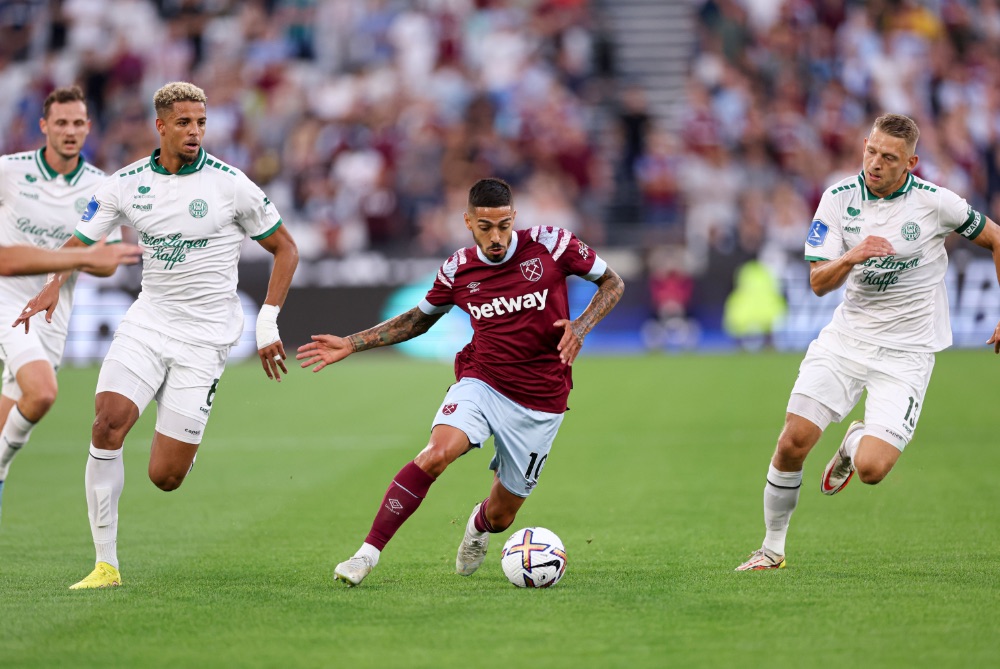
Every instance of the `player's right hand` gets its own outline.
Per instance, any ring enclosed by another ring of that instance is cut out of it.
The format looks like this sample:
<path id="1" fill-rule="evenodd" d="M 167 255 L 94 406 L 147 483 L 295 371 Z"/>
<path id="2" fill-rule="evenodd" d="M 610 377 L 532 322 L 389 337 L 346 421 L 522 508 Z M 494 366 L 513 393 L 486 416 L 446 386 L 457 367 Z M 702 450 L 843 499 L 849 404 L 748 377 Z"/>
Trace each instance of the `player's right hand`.
<path id="1" fill-rule="evenodd" d="M 893 246 L 886 238 L 874 235 L 870 235 L 864 239 L 861 243 L 851 249 L 849 253 L 854 264 L 859 264 L 871 258 L 888 256 L 896 253 Z"/>
<path id="2" fill-rule="evenodd" d="M 29 331 L 30 318 L 34 315 L 42 311 L 46 312 L 45 320 L 50 324 L 59 300 L 59 292 L 60 286 L 58 282 L 54 281 L 48 281 L 37 295 L 29 301 L 19 317 L 15 321 L 11 326 L 15 328 L 23 322 L 25 334 Z"/>
<path id="3" fill-rule="evenodd" d="M 353 347 L 348 339 L 331 335 L 312 335 L 312 342 L 299 347 L 296 359 L 303 361 L 300 366 L 304 368 L 314 365 L 313 372 L 318 372 L 328 365 L 333 364 L 345 358 L 353 352 Z"/>

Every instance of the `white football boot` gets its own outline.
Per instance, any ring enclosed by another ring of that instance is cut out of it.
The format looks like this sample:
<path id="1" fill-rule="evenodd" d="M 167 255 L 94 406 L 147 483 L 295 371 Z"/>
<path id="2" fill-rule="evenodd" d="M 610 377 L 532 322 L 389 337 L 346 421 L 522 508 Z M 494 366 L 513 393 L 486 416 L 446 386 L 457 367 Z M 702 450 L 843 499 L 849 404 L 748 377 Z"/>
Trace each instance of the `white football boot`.
<path id="1" fill-rule="evenodd" d="M 849 436 L 858 431 L 864 429 L 864 421 L 857 420 L 851 423 L 847 430 L 839 448 L 824 470 L 821 481 L 821 493 L 828 495 L 833 495 L 841 491 L 849 482 L 855 473 L 855 467 L 847 452 L 846 444 Z"/>
<path id="2" fill-rule="evenodd" d="M 334 573 L 334 578 L 345 583 L 351 587 L 359 585 L 372 571 L 373 565 L 370 559 L 366 556 L 355 556 L 346 561 L 339 563 L 336 567 Z"/>
<path id="3" fill-rule="evenodd" d="M 474 520 L 480 509 L 481 502 L 474 507 L 468 520 L 463 539 L 458 549 L 456 560 L 456 573 L 467 577 L 477 571 L 485 559 L 490 539 L 490 534 L 486 532 L 479 532 L 474 525 Z"/>

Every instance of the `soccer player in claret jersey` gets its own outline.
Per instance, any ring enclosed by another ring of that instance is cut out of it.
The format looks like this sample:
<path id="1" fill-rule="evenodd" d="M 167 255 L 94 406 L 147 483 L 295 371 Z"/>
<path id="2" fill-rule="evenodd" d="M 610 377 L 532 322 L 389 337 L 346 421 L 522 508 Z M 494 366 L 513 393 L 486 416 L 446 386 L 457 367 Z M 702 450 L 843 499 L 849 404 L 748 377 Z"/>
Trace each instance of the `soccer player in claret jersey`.
<path id="1" fill-rule="evenodd" d="M 485 558 L 490 534 L 506 530 L 536 484 L 566 410 L 571 383 L 571 368 L 586 336 L 620 299 L 624 288 L 622 280 L 594 251 L 567 230 L 547 226 L 514 231 L 516 213 L 510 187 L 500 179 L 480 179 L 471 189 L 464 219 L 476 245 L 456 251 L 441 267 L 432 287 L 417 307 L 364 331 L 345 338 L 316 334 L 311 343 L 301 346 L 296 357 L 316 372 L 356 352 L 409 340 L 424 333 L 454 305 L 471 315 L 473 340 L 455 357 L 456 383 L 449 389 L 433 421 L 429 444 L 394 476 L 365 541 L 353 557 L 337 565 L 333 576 L 349 585 L 359 585 L 377 564 L 382 550 L 403 523 L 415 512 L 432 484 L 455 459 L 494 436 L 495 454 L 489 467 L 495 472 L 489 496 L 474 506 L 457 553 L 456 571 L 464 576 L 474 574 Z M 570 319 L 566 279 L 574 274 L 598 284 L 597 293 L 577 319 Z"/>
<path id="2" fill-rule="evenodd" d="M 789 398 L 785 421 L 769 468 L 764 491 L 765 536 L 761 547 L 735 569 L 739 571 L 784 568 L 786 533 L 799 496 L 804 460 L 829 424 L 847 416 L 867 389 L 864 420 L 852 423 L 822 475 L 820 491 L 827 496 L 842 491 L 855 474 L 866 484 L 877 484 L 890 472 L 915 432 L 937 352 L 952 344 L 945 279 L 948 260 L 944 240 L 954 232 L 991 251 L 1000 280 L 1000 228 L 954 192 L 914 176 L 919 129 L 912 119 L 895 113 L 878 117 L 864 143 L 862 173 L 832 185 L 824 192 L 806 239 L 805 255 L 810 264 L 810 284 L 816 295 L 824 295 L 846 283 L 846 295 L 830 322 L 810 345 Z M 1000 323 L 986 341 L 1000 354 Z"/>
<path id="3" fill-rule="evenodd" d="M 278 381 L 287 368 L 275 318 L 287 294 L 298 259 L 296 246 L 275 208 L 263 192 L 240 171 L 207 154 L 201 145 L 206 125 L 206 96 L 201 89 L 187 82 L 175 82 L 158 89 L 153 98 L 160 146 L 151 156 L 124 167 L 99 185 L 66 247 L 89 245 L 121 223 L 135 228 L 144 251 L 142 290 L 120 325 L 98 376 L 95 417 L 85 476 L 87 503 L 97 558 L 93 572 L 70 589 L 86 589 L 120 585 L 121 581 L 116 547 L 119 501 L 124 483 L 123 440 L 151 399 L 157 401 L 157 417 L 147 473 L 156 486 L 168 492 L 179 487 L 191 468 L 205 430 L 230 348 L 240 339 L 244 315 L 236 292 L 240 251 L 248 235 L 274 256 L 267 294 L 257 320 L 258 354 L 267 377 Z M 59 293 L 53 289 L 65 276 L 59 273 L 30 304 L 18 321 L 27 327 L 32 314 L 54 309 Z"/>
<path id="4" fill-rule="evenodd" d="M 120 260 L 136 263 L 139 249 L 131 245 L 95 245 L 94 249 L 56 250 L 71 234 L 71 221 L 82 213 L 91 194 L 106 175 L 85 161 L 81 153 L 90 125 L 83 92 L 78 87 L 56 88 L 45 99 L 39 124 L 46 146 L 33 151 L 0 156 L 0 246 L 0 284 L 0 322 L 11 323 L 20 315 L 25 303 L 44 286 L 45 277 L 24 275 L 83 268 L 98 277 L 113 274 Z M 0 362 L 4 363 L 0 395 L 0 494 L 4 487 L 12 461 L 28 441 L 33 428 L 48 412 L 57 398 L 57 372 L 65 345 L 77 273 L 71 272 L 62 287 L 59 308 L 52 314 L 48 325 L 28 333 L 8 327 L 0 328 Z M 119 228 L 109 231 L 110 242 L 121 241 Z"/>

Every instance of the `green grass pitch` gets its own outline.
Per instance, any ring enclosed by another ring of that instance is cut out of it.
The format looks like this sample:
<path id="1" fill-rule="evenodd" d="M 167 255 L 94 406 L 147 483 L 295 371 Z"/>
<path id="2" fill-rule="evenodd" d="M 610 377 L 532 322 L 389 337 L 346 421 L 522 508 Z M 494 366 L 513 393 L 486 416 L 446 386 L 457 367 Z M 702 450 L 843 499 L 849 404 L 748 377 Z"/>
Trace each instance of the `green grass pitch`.
<path id="1" fill-rule="evenodd" d="M 391 476 L 425 445 L 431 419 L 452 377 L 450 365 L 414 361 L 382 352 L 356 357 L 314 376 L 296 367 L 281 385 L 267 382 L 258 365 L 235 365 L 226 371 L 196 467 L 178 492 L 162 493 L 145 478 L 154 409 L 148 410 L 125 443 L 126 484 L 121 505 L 119 549 L 125 586 L 109 591 L 70 592 L 66 587 L 88 573 L 94 560 L 82 488 L 97 370 L 67 369 L 60 373 L 61 398 L 10 470 L 0 527 L 0 667 L 558 667 L 994 667 L 1000 650 L 1000 459 L 996 424 L 1000 359 L 984 350 L 941 353 L 914 441 L 887 480 L 873 488 L 854 481 L 844 493 L 830 499 L 819 493 L 819 476 L 846 425 L 833 426 L 807 462 L 800 503 L 789 534 L 787 570 L 736 574 L 732 569 L 761 542 L 763 480 L 801 355 L 787 354 L 612 358 L 580 357 L 568 414 L 538 487 L 511 529 L 538 524 L 556 531 L 568 546 L 569 566 L 563 581 L 550 590 L 526 591 L 507 584 L 497 556 L 507 533 L 496 537 L 484 567 L 469 579 L 454 575 L 454 556 L 468 512 L 489 491 L 488 452 L 473 452 L 453 464 L 385 552 L 378 568 L 361 587 L 349 589 L 331 581 L 332 568 L 360 545 Z"/>

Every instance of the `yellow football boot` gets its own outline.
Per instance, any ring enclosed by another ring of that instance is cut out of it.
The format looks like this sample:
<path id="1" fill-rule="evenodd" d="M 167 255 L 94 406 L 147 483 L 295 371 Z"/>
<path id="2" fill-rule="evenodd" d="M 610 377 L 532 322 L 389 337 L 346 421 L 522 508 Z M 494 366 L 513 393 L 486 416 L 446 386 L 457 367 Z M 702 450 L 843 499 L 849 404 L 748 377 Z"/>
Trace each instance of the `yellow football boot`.
<path id="1" fill-rule="evenodd" d="M 120 586 L 122 581 L 120 573 L 118 569 L 105 562 L 98 562 L 93 570 L 86 578 L 68 588 L 73 590 L 80 589 L 91 589 Z"/>

